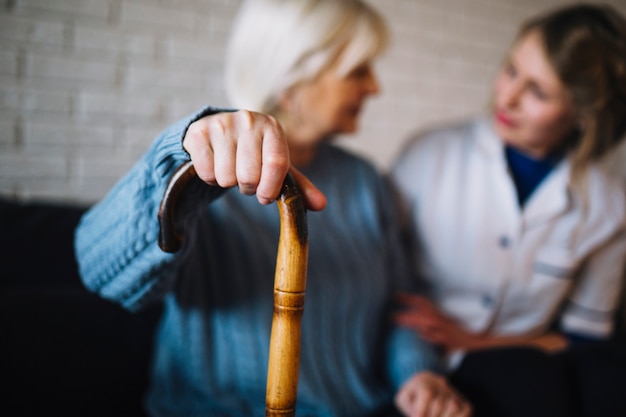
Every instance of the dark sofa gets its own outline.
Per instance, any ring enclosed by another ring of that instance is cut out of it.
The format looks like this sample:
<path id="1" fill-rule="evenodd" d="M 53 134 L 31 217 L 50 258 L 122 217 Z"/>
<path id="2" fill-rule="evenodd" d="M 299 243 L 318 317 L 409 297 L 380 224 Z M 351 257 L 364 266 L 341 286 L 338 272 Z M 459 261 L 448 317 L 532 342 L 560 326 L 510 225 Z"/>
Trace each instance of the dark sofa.
<path id="1" fill-rule="evenodd" d="M 7 416 L 120 416 L 144 417 L 142 398 L 147 385 L 154 332 L 161 311 L 159 305 L 138 314 L 131 314 L 117 305 L 88 292 L 79 279 L 73 248 L 73 231 L 86 207 L 39 203 L 21 204 L 0 199 L 0 378 L 2 383 L 0 413 Z"/>
<path id="2" fill-rule="evenodd" d="M 140 313 L 132 314 L 113 303 L 104 300 L 86 290 L 79 279 L 73 248 L 73 230 L 87 207 L 83 206 L 36 203 L 22 204 L 0 199 L 0 373 L 1 393 L 0 414 L 13 417 L 32 416 L 145 417 L 142 402 L 148 380 L 154 331 L 161 313 L 161 306 L 157 305 Z M 622 392 L 624 388 L 624 368 L 616 367 L 615 363 L 625 364 L 626 334 L 625 313 L 621 311 L 614 345 L 590 364 L 592 368 L 606 368 L 615 373 L 615 392 Z M 607 398 L 623 398 L 612 391 L 604 393 Z M 606 398 L 599 398 L 594 404 L 606 404 Z"/>

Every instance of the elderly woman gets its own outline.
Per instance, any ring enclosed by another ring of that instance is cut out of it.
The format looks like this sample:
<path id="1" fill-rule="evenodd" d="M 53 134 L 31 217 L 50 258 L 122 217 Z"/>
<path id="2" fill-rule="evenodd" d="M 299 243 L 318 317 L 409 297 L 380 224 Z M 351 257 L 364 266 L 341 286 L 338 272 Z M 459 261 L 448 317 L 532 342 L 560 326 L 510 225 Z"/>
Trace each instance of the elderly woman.
<path id="1" fill-rule="evenodd" d="M 164 300 L 165 310 L 157 339 L 152 384 L 147 403 L 151 416 L 263 416 L 271 319 L 274 269 L 280 219 L 276 207 L 257 204 L 274 201 L 292 163 L 320 188 L 316 189 L 296 172 L 310 209 L 323 211 L 309 215 L 309 262 L 307 295 L 303 320 L 297 412 L 301 416 L 364 416 L 386 412 L 394 402 L 405 416 L 468 416 L 469 407 L 436 372 L 440 369 L 435 351 L 412 332 L 391 326 L 388 313 L 395 292 L 410 289 L 408 269 L 401 252 L 389 190 L 371 164 L 330 144 L 334 135 L 355 132 L 364 101 L 379 90 L 372 64 L 387 42 L 386 26 L 378 13 L 360 0 L 252 0 L 244 3 L 233 28 L 226 66 L 227 90 L 233 106 L 246 110 L 225 113 L 209 107 L 167 129 L 107 197 L 84 216 L 76 234 L 76 252 L 86 287 L 135 311 L 156 300 Z M 182 249 L 173 256 L 157 248 L 157 212 L 167 181 L 178 166 L 191 158 L 201 181 L 186 194 L 186 240 Z"/>

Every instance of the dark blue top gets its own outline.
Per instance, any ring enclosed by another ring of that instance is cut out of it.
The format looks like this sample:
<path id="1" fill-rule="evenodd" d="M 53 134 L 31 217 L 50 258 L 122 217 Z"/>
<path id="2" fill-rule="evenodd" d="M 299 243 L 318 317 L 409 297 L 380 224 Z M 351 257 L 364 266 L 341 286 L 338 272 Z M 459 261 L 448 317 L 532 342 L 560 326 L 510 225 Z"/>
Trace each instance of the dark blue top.
<path id="1" fill-rule="evenodd" d="M 537 159 L 523 153 L 519 150 L 507 145 L 505 148 L 505 155 L 517 192 L 519 206 L 522 208 L 528 199 L 534 191 L 560 161 L 563 155 L 561 152 L 551 154 L 544 158 Z"/>

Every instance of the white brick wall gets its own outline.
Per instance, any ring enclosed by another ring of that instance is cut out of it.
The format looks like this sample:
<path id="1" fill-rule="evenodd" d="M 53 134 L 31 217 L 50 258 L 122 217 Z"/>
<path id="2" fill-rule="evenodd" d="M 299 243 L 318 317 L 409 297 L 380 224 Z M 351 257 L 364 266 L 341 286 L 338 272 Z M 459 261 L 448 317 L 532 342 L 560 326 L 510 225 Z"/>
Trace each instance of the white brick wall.
<path id="1" fill-rule="evenodd" d="M 239 0 L 0 0 L 0 195 L 24 199 L 94 202 L 101 197 L 144 151 L 158 132 L 172 122 L 194 111 L 203 104 L 227 105 L 221 86 L 223 47 Z M 393 37 L 392 46 L 377 67 L 384 92 L 369 103 L 362 120 L 361 132 L 355 137 L 341 139 L 342 144 L 373 159 L 384 170 L 410 133 L 430 124 L 478 113 L 486 107 L 492 78 L 520 22 L 528 16 L 554 6 L 571 2 L 564 0 L 371 0 L 389 20 Z M 626 0 L 612 0 L 612 4 L 626 14 Z"/>

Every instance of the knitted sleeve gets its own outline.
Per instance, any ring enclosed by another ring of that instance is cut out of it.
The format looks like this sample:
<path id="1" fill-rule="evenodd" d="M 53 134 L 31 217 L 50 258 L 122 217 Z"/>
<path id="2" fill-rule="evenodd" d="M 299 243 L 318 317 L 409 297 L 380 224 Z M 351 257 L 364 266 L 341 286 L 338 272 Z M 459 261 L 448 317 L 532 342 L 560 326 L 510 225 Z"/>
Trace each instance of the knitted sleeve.
<path id="1" fill-rule="evenodd" d="M 221 111 L 207 107 L 197 114 L 171 126 L 158 137 L 146 153 L 110 191 L 104 199 L 92 207 L 82 218 L 75 232 L 75 250 L 81 278 L 88 289 L 118 303 L 131 310 L 137 310 L 151 301 L 161 297 L 172 284 L 174 274 L 169 273 L 175 256 L 161 251 L 157 243 L 159 230 L 158 210 L 167 182 L 177 167 L 189 158 L 182 146 L 182 139 L 189 125 L 200 118 Z M 206 186 L 204 195 L 194 196 L 200 205 L 212 197 L 211 187 Z"/>

